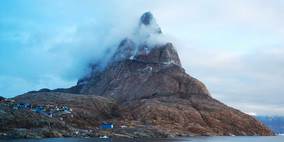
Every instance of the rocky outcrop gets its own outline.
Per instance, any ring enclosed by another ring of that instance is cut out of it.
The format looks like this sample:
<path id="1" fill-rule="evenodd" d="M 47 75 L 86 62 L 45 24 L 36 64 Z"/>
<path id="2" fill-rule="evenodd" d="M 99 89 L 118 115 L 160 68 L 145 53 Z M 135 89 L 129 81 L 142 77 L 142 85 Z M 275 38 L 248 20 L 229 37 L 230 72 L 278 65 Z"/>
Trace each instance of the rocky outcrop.
<path id="1" fill-rule="evenodd" d="M 123 107 L 127 110 L 133 110 L 129 113 L 123 114 L 126 118 L 125 119 L 135 120 L 143 122 L 148 125 L 154 126 L 158 129 L 169 134 L 183 135 L 187 136 L 200 135 L 224 135 L 228 136 L 233 135 L 247 135 L 251 136 L 258 135 L 272 135 L 272 132 L 254 118 L 235 109 L 231 108 L 208 96 L 200 96 L 196 95 L 189 98 L 185 99 L 179 97 L 171 96 L 167 97 L 163 96 L 146 99 L 138 100 L 132 103 L 128 104 Z M 126 110 L 121 112 L 127 112 Z"/>
<path id="2" fill-rule="evenodd" d="M 15 98 L 19 102 L 23 102 L 47 104 L 67 104 L 74 109 L 74 118 L 65 121 L 70 127 L 95 129 L 101 123 L 106 121 L 115 123 L 118 126 L 127 126 L 127 128 L 115 128 L 109 135 L 117 136 L 136 137 L 146 136 L 155 137 L 183 136 L 204 135 L 273 135 L 272 131 L 266 127 L 254 118 L 224 104 L 212 98 L 206 86 L 200 81 L 192 77 L 186 73 L 182 66 L 177 52 L 173 44 L 168 41 L 153 43 L 154 38 L 162 35 L 161 30 L 151 13 L 148 12 L 142 15 L 137 29 L 132 36 L 121 41 L 116 51 L 112 56 L 106 67 L 102 69 L 98 63 L 92 65 L 90 73 L 78 81 L 77 85 L 67 89 L 61 89 L 49 90 L 45 89 L 27 93 Z"/>
<path id="3" fill-rule="evenodd" d="M 140 18 L 139 24 L 140 28 L 144 26 L 149 29 L 148 32 L 150 32 L 160 34 L 162 33 L 160 26 L 157 24 L 155 19 L 152 13 L 150 12 L 145 12 Z M 141 31 L 144 32 L 146 31 Z"/>
<path id="4" fill-rule="evenodd" d="M 84 94 L 105 96 L 114 98 L 120 101 L 126 101 L 154 96 L 158 94 L 184 96 L 184 97 L 194 95 L 210 95 L 204 84 L 192 77 L 186 74 L 184 70 L 175 64 L 167 64 L 147 63 L 135 60 L 123 60 L 125 61 L 115 63 L 110 66 L 105 70 L 96 74 L 85 84 L 81 86 L 80 93 Z"/>

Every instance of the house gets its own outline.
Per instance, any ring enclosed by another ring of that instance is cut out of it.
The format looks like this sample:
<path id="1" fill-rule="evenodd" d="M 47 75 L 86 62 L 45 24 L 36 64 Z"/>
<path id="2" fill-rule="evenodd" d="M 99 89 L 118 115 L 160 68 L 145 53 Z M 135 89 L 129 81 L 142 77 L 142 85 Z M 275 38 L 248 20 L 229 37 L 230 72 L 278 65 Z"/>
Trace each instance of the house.
<path id="1" fill-rule="evenodd" d="M 53 117 L 53 113 L 51 112 L 42 112 L 40 113 L 48 117 Z"/>
<path id="2" fill-rule="evenodd" d="M 63 106 L 62 109 L 63 113 L 66 114 L 73 112 L 72 111 L 72 109 L 66 106 Z"/>
<path id="3" fill-rule="evenodd" d="M 111 123 L 104 123 L 100 125 L 100 128 L 103 129 L 113 129 L 114 125 Z"/>
<path id="4" fill-rule="evenodd" d="M 20 109 L 31 109 L 32 107 L 32 105 L 27 103 L 19 103 L 18 105 L 17 103 L 17 108 Z"/>
<path id="5" fill-rule="evenodd" d="M 120 128 L 127 128 L 127 126 L 125 125 L 121 125 Z"/>
<path id="6" fill-rule="evenodd" d="M 31 111 L 37 112 L 35 113 L 40 113 L 44 111 L 46 109 L 42 106 L 37 106 Z"/>

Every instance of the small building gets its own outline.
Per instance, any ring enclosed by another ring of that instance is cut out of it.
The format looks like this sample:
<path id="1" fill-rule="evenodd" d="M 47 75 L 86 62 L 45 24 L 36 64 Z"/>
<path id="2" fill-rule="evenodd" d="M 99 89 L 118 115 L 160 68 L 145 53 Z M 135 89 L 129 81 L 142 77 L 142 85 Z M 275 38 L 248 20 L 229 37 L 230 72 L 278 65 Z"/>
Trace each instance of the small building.
<path id="1" fill-rule="evenodd" d="M 42 112 L 40 113 L 46 116 L 51 118 L 52 116 L 53 118 L 53 113 L 49 112 Z"/>
<path id="2" fill-rule="evenodd" d="M 125 125 L 121 125 L 120 128 L 127 128 L 127 126 Z"/>
<path id="3" fill-rule="evenodd" d="M 100 128 L 103 129 L 113 129 L 114 125 L 111 123 L 104 123 L 100 125 Z"/>
<path id="4" fill-rule="evenodd" d="M 73 112 L 72 111 L 72 109 L 66 106 L 63 106 L 62 109 L 63 113 L 66 114 Z"/>
<path id="5" fill-rule="evenodd" d="M 31 109 L 32 107 L 32 105 L 27 103 L 19 103 L 18 105 L 17 103 L 17 108 L 20 109 Z"/>
<path id="6" fill-rule="evenodd" d="M 42 106 L 37 106 L 31 111 L 37 112 L 35 113 L 40 113 L 44 111 L 46 109 Z"/>

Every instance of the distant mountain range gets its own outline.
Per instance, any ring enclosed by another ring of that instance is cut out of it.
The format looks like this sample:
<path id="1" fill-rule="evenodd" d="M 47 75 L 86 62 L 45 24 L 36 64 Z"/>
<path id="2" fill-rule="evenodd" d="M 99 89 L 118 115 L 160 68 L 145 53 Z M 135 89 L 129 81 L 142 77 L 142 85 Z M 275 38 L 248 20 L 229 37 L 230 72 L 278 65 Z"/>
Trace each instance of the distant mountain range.
<path id="1" fill-rule="evenodd" d="M 256 118 L 270 128 L 277 134 L 284 134 L 284 116 L 255 116 Z"/>

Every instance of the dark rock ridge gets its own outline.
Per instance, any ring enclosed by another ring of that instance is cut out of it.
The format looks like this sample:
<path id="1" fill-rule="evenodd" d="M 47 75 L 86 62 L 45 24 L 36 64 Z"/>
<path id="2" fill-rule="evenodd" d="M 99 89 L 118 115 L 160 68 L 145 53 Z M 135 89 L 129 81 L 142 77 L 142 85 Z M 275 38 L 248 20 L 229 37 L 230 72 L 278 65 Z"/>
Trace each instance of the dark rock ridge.
<path id="1" fill-rule="evenodd" d="M 129 127 L 125 128 L 117 128 L 112 131 L 112 136 L 145 137 L 143 136 L 156 137 L 183 136 L 202 135 L 273 135 L 272 131 L 254 118 L 224 104 L 212 98 L 205 85 L 200 81 L 188 75 L 182 67 L 178 54 L 172 43 L 168 42 L 153 42 L 154 38 L 163 35 L 151 12 L 146 12 L 140 19 L 139 25 L 132 37 L 123 39 L 105 69 L 98 69 L 99 63 L 93 64 L 90 73 L 78 81 L 77 85 L 67 89 L 45 90 L 30 92 L 15 98 L 18 102 L 41 103 L 61 103 L 70 104 L 74 108 L 74 120 L 69 120 L 65 122 L 73 127 L 89 127 L 93 128 L 98 124 L 105 121 L 109 121 L 115 123 L 115 125 L 125 125 Z"/>
<path id="2" fill-rule="evenodd" d="M 154 17 L 151 12 L 147 12 L 143 14 L 140 19 L 140 24 L 139 26 L 145 25 L 146 26 L 153 28 L 152 31 L 153 32 L 161 34 L 162 33 L 161 29 L 156 22 L 156 19 L 155 21 Z"/>
<path id="3" fill-rule="evenodd" d="M 143 14 L 140 19 L 140 23 L 145 25 L 149 25 L 153 22 L 154 18 L 151 12 L 147 12 Z"/>

